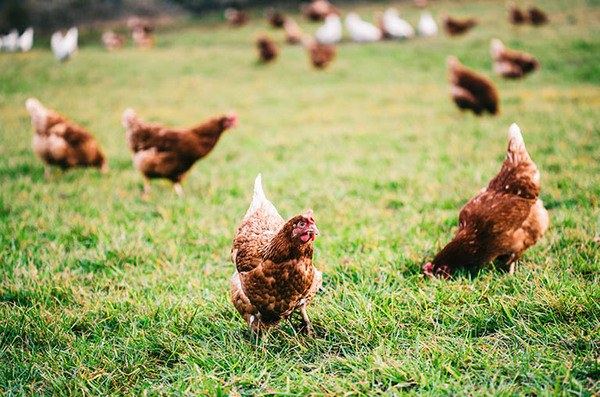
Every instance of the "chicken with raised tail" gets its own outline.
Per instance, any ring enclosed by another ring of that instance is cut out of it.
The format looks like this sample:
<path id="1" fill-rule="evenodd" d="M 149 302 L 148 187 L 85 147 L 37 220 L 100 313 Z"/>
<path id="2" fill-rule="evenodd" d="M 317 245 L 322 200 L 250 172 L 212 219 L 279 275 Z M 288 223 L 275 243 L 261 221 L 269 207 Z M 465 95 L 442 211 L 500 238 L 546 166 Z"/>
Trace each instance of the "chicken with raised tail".
<path id="1" fill-rule="evenodd" d="M 55 111 L 44 107 L 36 98 L 28 98 L 25 105 L 30 115 L 35 133 L 33 137 L 33 150 L 44 163 L 46 179 L 50 177 L 50 166 L 59 166 L 63 171 L 76 167 L 96 167 L 105 172 L 109 168 L 106 159 L 100 147 L 91 133 L 81 126 L 74 123 Z"/>
<path id="2" fill-rule="evenodd" d="M 417 31 L 420 36 L 429 37 L 437 35 L 439 30 L 437 24 L 434 19 L 430 12 L 424 11 L 421 15 L 417 27 Z"/>
<path id="3" fill-rule="evenodd" d="M 513 50 L 508 48 L 498 39 L 491 39 L 491 54 L 494 62 L 493 69 L 496 74 L 506 78 L 512 78 L 514 79 L 523 77 L 527 74 L 539 69 L 540 65 L 538 60 L 534 56 L 524 52 Z"/>
<path id="4" fill-rule="evenodd" d="M 143 196 L 149 194 L 149 179 L 160 178 L 168 179 L 174 183 L 174 189 L 179 196 L 183 196 L 181 182 L 195 162 L 207 156 L 213 149 L 219 140 L 223 132 L 237 125 L 237 115 L 233 113 L 213 117 L 197 125 L 187 128 L 173 128 L 144 122 L 133 109 L 128 109 L 123 112 L 122 123 L 125 128 L 128 145 L 133 154 L 133 161 L 135 166 L 144 176 Z"/>
<path id="5" fill-rule="evenodd" d="M 512 124 L 509 130 L 509 141 L 505 159 L 499 172 L 479 194 L 467 202 L 459 214 L 458 229 L 454 238 L 435 257 L 432 262 L 426 264 L 423 268 L 425 275 L 429 277 L 440 276 L 446 278 L 460 268 L 475 270 L 481 266 L 495 260 L 508 267 L 511 275 L 514 271 L 515 264 L 524 252 L 544 235 L 549 225 L 549 215 L 539 198 L 540 188 L 540 173 L 527 152 L 520 129 L 516 124 Z"/>
<path id="6" fill-rule="evenodd" d="M 52 34 L 51 39 L 51 47 L 56 59 L 62 62 L 69 60 L 72 54 L 76 52 L 78 47 L 78 31 L 77 27 L 73 27 L 64 34 L 59 31 Z"/>
<path id="7" fill-rule="evenodd" d="M 332 15 L 327 16 L 323 25 L 318 28 L 315 33 L 315 37 L 318 42 L 322 44 L 326 44 L 331 45 L 338 43 L 342 38 L 342 25 L 341 20 L 339 16 L 335 14 L 330 14 Z"/>
<path id="8" fill-rule="evenodd" d="M 348 32 L 353 41 L 361 43 L 380 41 L 383 37 L 383 33 L 381 29 L 374 25 L 361 19 L 359 15 L 355 13 L 349 13 L 345 19 L 345 25 Z"/>
<path id="9" fill-rule="evenodd" d="M 406 21 L 401 18 L 396 8 L 387 8 L 379 20 L 379 25 L 385 37 L 397 39 L 405 39 L 414 37 L 415 32 L 412 26 Z"/>
<path id="10" fill-rule="evenodd" d="M 496 114 L 499 110 L 499 102 L 497 90 L 492 80 L 485 76 L 461 64 L 457 58 L 453 56 L 447 57 L 448 75 L 451 86 L 450 94 L 456 105 L 461 109 L 468 109 L 473 111 L 476 115 L 480 115 L 486 111 L 492 114 Z"/>
<path id="11" fill-rule="evenodd" d="M 236 270 L 230 281 L 230 291 L 233 304 L 253 332 L 258 334 L 268 328 L 276 325 L 282 320 L 289 318 L 295 310 L 299 310 L 302 316 L 301 331 L 313 334 L 313 329 L 307 313 L 307 307 L 313 299 L 322 282 L 322 273 L 313 266 L 313 242 L 319 233 L 311 210 L 293 217 L 286 222 L 279 214 L 276 208 L 264 195 L 260 173 L 255 180 L 253 200 L 235 234 L 231 255 Z"/>

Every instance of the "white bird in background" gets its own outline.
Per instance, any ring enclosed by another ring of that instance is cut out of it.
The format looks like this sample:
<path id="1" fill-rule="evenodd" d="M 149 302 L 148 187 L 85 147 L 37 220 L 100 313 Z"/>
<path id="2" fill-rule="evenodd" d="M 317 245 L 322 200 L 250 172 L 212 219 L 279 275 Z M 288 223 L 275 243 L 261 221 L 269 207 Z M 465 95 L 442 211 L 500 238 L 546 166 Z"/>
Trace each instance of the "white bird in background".
<path id="1" fill-rule="evenodd" d="M 62 61 L 67 61 L 73 53 L 77 50 L 78 34 L 78 29 L 75 27 L 71 27 L 64 36 L 61 32 L 55 32 L 51 37 L 51 47 L 57 60 Z"/>
<path id="2" fill-rule="evenodd" d="M 379 28 L 372 24 L 362 20 L 356 13 L 350 13 L 346 16 L 345 23 L 346 27 L 352 39 L 357 42 L 372 42 L 377 41 L 382 39 L 383 33 Z"/>
<path id="3" fill-rule="evenodd" d="M 19 38 L 18 32 L 16 29 L 12 29 L 9 34 L 3 36 L 2 41 L 2 49 L 8 52 L 13 52 L 17 50 L 18 46 Z"/>
<path id="4" fill-rule="evenodd" d="M 438 34 L 438 28 L 437 24 L 429 12 L 422 12 L 417 28 L 419 35 L 428 37 L 429 36 L 434 36 Z"/>
<path id="5" fill-rule="evenodd" d="M 316 30 L 315 36 L 316 40 L 320 43 L 329 45 L 334 44 L 340 41 L 342 37 L 342 24 L 339 15 L 331 14 L 327 16 L 323 25 Z"/>
<path id="6" fill-rule="evenodd" d="M 382 23 L 383 29 L 387 35 L 393 38 L 397 38 L 401 39 L 406 38 L 411 38 L 415 36 L 415 32 L 412 26 L 406 21 L 400 18 L 398 11 L 394 8 L 389 8 L 383 13 Z"/>
<path id="7" fill-rule="evenodd" d="M 32 27 L 28 27 L 30 28 L 26 29 L 19 39 L 19 47 L 22 52 L 26 52 L 30 51 L 33 45 L 33 41 L 34 31 Z"/>

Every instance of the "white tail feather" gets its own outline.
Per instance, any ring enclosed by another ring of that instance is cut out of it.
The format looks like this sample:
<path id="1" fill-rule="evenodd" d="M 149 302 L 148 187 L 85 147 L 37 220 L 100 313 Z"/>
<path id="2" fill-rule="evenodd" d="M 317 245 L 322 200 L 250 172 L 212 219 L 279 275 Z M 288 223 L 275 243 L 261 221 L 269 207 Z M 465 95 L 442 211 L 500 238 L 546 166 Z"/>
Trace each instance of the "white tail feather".
<path id="1" fill-rule="evenodd" d="M 520 162 L 522 160 L 529 158 L 529 156 L 526 148 L 524 142 L 519 126 L 514 122 L 509 129 L 509 143 L 506 158 L 510 160 L 511 162 L 516 163 Z"/>
<path id="2" fill-rule="evenodd" d="M 244 218 L 246 218 L 251 215 L 260 208 L 264 206 L 266 210 L 271 211 L 278 213 L 276 209 L 272 203 L 266 198 L 262 185 L 262 178 L 260 172 L 255 179 L 253 198 L 251 203 Z"/>
<path id="3" fill-rule="evenodd" d="M 137 115 L 133 109 L 129 108 L 128 108 L 123 112 L 122 117 L 122 124 L 125 128 L 129 129 L 133 120 L 137 119 Z"/>

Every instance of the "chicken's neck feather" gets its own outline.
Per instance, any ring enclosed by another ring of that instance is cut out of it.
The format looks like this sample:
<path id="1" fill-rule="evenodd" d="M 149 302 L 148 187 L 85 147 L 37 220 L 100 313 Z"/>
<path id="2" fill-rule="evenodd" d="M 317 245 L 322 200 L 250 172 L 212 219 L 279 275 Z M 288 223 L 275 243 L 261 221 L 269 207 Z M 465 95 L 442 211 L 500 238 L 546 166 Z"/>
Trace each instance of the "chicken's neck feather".
<path id="1" fill-rule="evenodd" d="M 275 263 L 282 263 L 292 259 L 307 258 L 312 260 L 313 250 L 313 246 L 312 242 L 302 243 L 292 238 L 293 220 L 290 220 L 283 226 L 270 242 L 262 258 L 270 260 Z"/>

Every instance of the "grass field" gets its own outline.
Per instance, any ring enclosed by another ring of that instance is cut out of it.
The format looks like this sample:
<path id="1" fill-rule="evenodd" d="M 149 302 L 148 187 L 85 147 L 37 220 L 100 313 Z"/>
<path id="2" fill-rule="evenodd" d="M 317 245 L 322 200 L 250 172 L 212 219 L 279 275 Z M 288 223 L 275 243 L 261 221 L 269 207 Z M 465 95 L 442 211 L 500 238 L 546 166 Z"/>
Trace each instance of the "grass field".
<path id="1" fill-rule="evenodd" d="M 514 28 L 506 22 L 504 1 L 438 1 L 431 5 L 432 12 L 479 16 L 481 25 L 461 39 L 437 38 L 366 45 L 342 44 L 330 71 L 312 71 L 301 48 L 284 46 L 279 61 L 269 66 L 256 65 L 253 44 L 257 31 L 267 31 L 281 42 L 281 32 L 271 31 L 258 19 L 238 30 L 199 19 L 159 32 L 157 46 L 151 52 L 129 48 L 106 54 L 93 32 L 83 33 L 79 53 L 68 63 L 59 65 L 41 44 L 28 54 L 0 54 L 0 395 L 406 395 L 600 395 L 600 5 L 596 2 L 556 0 L 542 2 L 552 21 L 548 26 Z M 288 322 L 270 332 L 267 338 L 255 343 L 228 299 L 228 282 L 233 270 L 229 255 L 233 234 L 251 199 L 253 179 L 261 171 L 266 193 L 286 218 L 312 207 L 321 233 L 316 242 L 315 264 L 323 271 L 325 290 L 308 310 L 319 337 L 313 339 L 296 334 Z M 506 150 L 508 126 L 516 121 L 542 174 L 542 197 L 550 213 L 551 226 L 545 237 L 525 254 L 514 277 L 488 267 L 474 278 L 464 274 L 448 281 L 424 280 L 420 267 L 452 238 L 461 206 L 497 173 Z M 150 200 L 141 200 L 141 175 L 133 168 L 119 118 L 125 107 L 134 107 L 146 120 L 182 126 L 234 108 L 240 116 L 240 127 L 225 135 L 211 155 L 197 164 L 184 182 L 185 198 L 178 198 L 167 181 L 153 182 Z M 104 176 L 93 170 L 74 170 L 46 182 L 41 162 L 31 152 L 32 128 L 23 103 L 32 95 L 92 130 L 110 158 L 110 172 Z M 493 36 L 539 57 L 543 70 L 522 81 L 505 81 L 493 76 L 501 94 L 501 115 L 479 118 L 458 112 L 449 99 L 444 57 L 453 53 L 467 65 L 492 76 L 488 42 Z M 415 24 L 419 13 L 410 3 L 399 3 L 401 14 Z M 350 7 L 369 18 L 385 4 Z M 309 32 L 317 27 L 303 22 Z"/>

